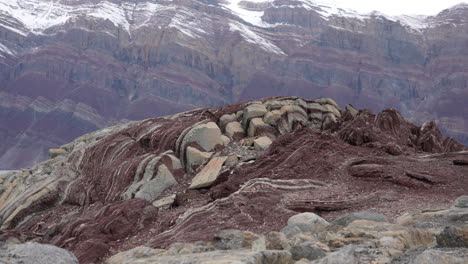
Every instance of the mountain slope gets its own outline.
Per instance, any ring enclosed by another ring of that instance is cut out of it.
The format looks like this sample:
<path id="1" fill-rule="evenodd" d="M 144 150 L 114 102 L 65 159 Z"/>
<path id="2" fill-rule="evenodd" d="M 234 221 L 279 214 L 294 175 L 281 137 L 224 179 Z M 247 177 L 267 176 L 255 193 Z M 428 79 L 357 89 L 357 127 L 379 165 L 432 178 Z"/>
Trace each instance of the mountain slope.
<path id="1" fill-rule="evenodd" d="M 465 47 L 468 40 L 467 5 L 461 4 L 432 17 L 405 16 L 391 17 L 379 13 L 361 14 L 317 1 L 233 1 L 120 1 L 11 0 L 0 3 L 0 105 L 1 165 L 6 168 L 17 168 L 30 165 L 45 158 L 48 149 L 62 144 L 83 133 L 114 124 L 201 107 L 212 106 L 275 95 L 294 95 L 312 98 L 331 96 L 340 104 L 347 103 L 378 110 L 388 107 L 399 108 L 404 115 L 417 121 L 435 119 L 444 131 L 466 142 L 468 127 L 466 119 L 468 94 L 466 86 L 468 58 Z"/>

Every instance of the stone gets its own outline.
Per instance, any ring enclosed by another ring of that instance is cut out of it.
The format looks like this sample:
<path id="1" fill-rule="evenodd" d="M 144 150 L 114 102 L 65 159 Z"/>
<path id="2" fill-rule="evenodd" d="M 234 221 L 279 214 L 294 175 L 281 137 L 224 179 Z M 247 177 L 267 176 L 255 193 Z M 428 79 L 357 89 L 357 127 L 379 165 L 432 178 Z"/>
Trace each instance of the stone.
<path id="1" fill-rule="evenodd" d="M 289 225 L 285 227 L 279 231 L 284 234 L 289 238 L 301 233 L 302 233 L 302 229 L 297 226 L 289 226 Z"/>
<path id="2" fill-rule="evenodd" d="M 296 227 L 302 232 L 318 233 L 326 229 L 326 227 L 330 225 L 328 222 L 319 216 L 313 213 L 302 213 L 297 215 L 296 215 L 289 218 L 287 223 L 288 223 L 287 227 Z"/>
<path id="3" fill-rule="evenodd" d="M 282 116 L 282 112 L 279 110 L 275 110 L 268 112 L 264 117 L 264 122 L 270 125 L 275 126 L 277 126 L 276 125 L 278 121 L 281 117 Z"/>
<path id="4" fill-rule="evenodd" d="M 216 250 L 212 244 L 211 242 L 200 241 L 193 243 L 172 243 L 168 250 L 168 254 L 174 255 L 179 254 L 190 254 L 208 252 Z"/>
<path id="5" fill-rule="evenodd" d="M 354 255 L 356 247 L 357 246 L 351 245 L 341 248 L 337 251 L 329 254 L 323 258 L 313 261 L 312 264 L 345 264 L 343 263 L 350 264 L 359 264 L 359 260 Z"/>
<path id="6" fill-rule="evenodd" d="M 440 250 L 432 249 L 426 249 L 426 250 L 417 256 L 411 263 L 412 264 L 464 264 L 468 263 L 468 255 L 464 258 L 459 257 L 451 255 L 449 252 L 445 252 Z"/>
<path id="7" fill-rule="evenodd" d="M 387 218 L 382 214 L 374 212 L 366 211 L 360 211 L 362 212 L 358 212 L 345 215 L 338 218 L 334 220 L 331 224 L 334 225 L 346 226 L 352 222 L 356 220 L 365 220 L 377 222 L 389 222 Z"/>
<path id="8" fill-rule="evenodd" d="M 453 208 L 468 208 L 468 196 L 462 196 L 458 198 L 454 201 L 453 205 Z"/>
<path id="9" fill-rule="evenodd" d="M 315 243 L 309 241 L 309 242 L 302 243 L 297 245 L 293 245 L 289 250 L 291 253 L 293 260 L 299 260 L 304 258 L 310 260 L 314 260 L 319 259 L 325 256 L 326 255 L 326 251 L 319 247 L 315 246 Z"/>
<path id="10" fill-rule="evenodd" d="M 228 229 L 230 230 L 221 230 L 214 234 L 213 240 L 213 244 L 216 249 L 227 250 L 233 250 L 240 249 L 244 248 L 251 249 L 253 242 L 260 238 L 259 236 L 251 232 L 238 230 Z"/>
<path id="11" fill-rule="evenodd" d="M 168 154 L 170 155 L 166 155 L 171 159 L 172 165 L 172 169 L 176 170 L 179 169 L 183 168 L 183 167 L 181 163 L 180 159 L 179 159 L 175 156 L 171 154 Z"/>
<path id="12" fill-rule="evenodd" d="M 211 186 L 216 180 L 219 175 L 219 174 L 224 163 L 227 159 L 227 156 L 224 156 L 220 157 L 216 157 L 210 160 L 200 172 L 194 177 L 190 186 L 189 189 L 196 189 L 205 188 Z"/>
<path id="13" fill-rule="evenodd" d="M 219 127 L 213 122 L 209 122 L 207 123 L 194 126 L 185 136 L 182 143 L 183 149 L 187 144 L 191 142 L 195 142 L 199 145 L 206 151 L 212 151 L 216 145 L 222 145 L 223 143 L 221 137 L 221 131 Z"/>
<path id="14" fill-rule="evenodd" d="M 329 98 L 319 98 L 321 99 L 316 99 L 315 102 L 323 104 L 326 104 L 331 105 L 338 109 L 339 109 L 339 106 L 338 105 L 333 99 Z"/>
<path id="15" fill-rule="evenodd" d="M 256 118 L 263 117 L 268 111 L 265 105 L 261 104 L 253 104 L 244 108 L 243 119 L 243 126 L 246 127 L 249 123 L 251 119 Z"/>
<path id="16" fill-rule="evenodd" d="M 135 198 L 140 198 L 148 201 L 152 201 L 158 197 L 165 189 L 171 186 L 178 184 L 174 177 L 167 167 L 163 164 L 158 167 L 158 171 L 156 177 L 148 182 L 142 185 L 141 189 L 135 194 Z"/>
<path id="17" fill-rule="evenodd" d="M 48 154 L 49 158 L 52 159 L 59 156 L 65 155 L 67 152 L 66 150 L 62 149 L 49 149 Z"/>
<path id="18" fill-rule="evenodd" d="M 251 118 L 248 128 L 248 133 L 247 133 L 249 137 L 255 137 L 260 129 L 262 128 L 260 127 L 265 127 L 266 125 L 262 119 L 260 118 L 253 118 L 252 120 Z"/>
<path id="19" fill-rule="evenodd" d="M 226 133 L 227 136 L 232 140 L 239 140 L 245 137 L 245 132 L 242 126 L 239 122 L 231 122 L 227 124 L 225 129 Z"/>
<path id="20" fill-rule="evenodd" d="M 228 167 L 232 167 L 236 166 L 239 162 L 239 157 L 236 155 L 230 155 L 226 160 L 224 164 L 224 165 Z"/>
<path id="21" fill-rule="evenodd" d="M 301 107 L 297 105 L 286 105 L 282 107 L 281 108 L 280 110 L 281 114 L 293 112 L 298 112 L 302 114 L 303 116 L 307 116 L 307 114 L 305 110 Z"/>
<path id="22" fill-rule="evenodd" d="M 54 246 L 45 244 L 41 244 L 33 242 L 29 242 L 24 244 L 11 244 L 3 242 L 0 242 L 0 263 L 19 264 L 48 264 L 52 263 L 57 264 L 77 264 L 79 263 L 76 257 L 70 252 L 64 249 Z"/>
<path id="23" fill-rule="evenodd" d="M 237 117 L 235 113 L 231 114 L 226 114 L 222 116 L 221 117 L 219 120 L 219 124 L 220 128 L 224 129 L 228 123 L 232 122 L 237 121 Z"/>
<path id="24" fill-rule="evenodd" d="M 453 226 L 447 226 L 440 234 L 436 236 L 437 244 L 438 247 L 468 247 L 468 228 L 461 228 Z"/>
<path id="25" fill-rule="evenodd" d="M 213 154 L 212 152 L 203 152 L 193 147 L 188 146 L 187 149 L 186 153 L 187 157 L 187 169 L 189 172 L 193 172 L 193 167 L 203 165 L 210 159 Z"/>
<path id="26" fill-rule="evenodd" d="M 155 207 L 159 209 L 166 209 L 171 207 L 174 203 L 176 199 L 176 194 L 172 194 L 172 195 L 162 198 L 153 202 L 152 205 Z"/>
<path id="27" fill-rule="evenodd" d="M 167 254 L 167 251 L 162 249 L 155 249 L 147 247 L 141 246 L 140 246 L 127 251 L 121 252 L 115 255 L 108 259 L 105 263 L 108 264 L 121 264 L 140 263 L 140 261 L 144 261 L 147 258 L 162 256 Z"/>
<path id="28" fill-rule="evenodd" d="M 230 138 L 224 135 L 221 136 L 221 137 L 223 144 L 223 146 L 226 146 L 232 141 L 229 139 Z"/>
<path id="29" fill-rule="evenodd" d="M 153 264 L 157 263 L 166 264 L 198 264 L 217 263 L 254 264 L 288 264 L 292 262 L 291 254 L 287 251 L 275 251 L 271 250 L 259 251 L 235 250 L 228 251 L 220 250 L 214 251 L 190 254 L 164 255 L 160 255 L 157 251 L 155 255 L 135 258 L 133 255 L 119 253 L 106 261 L 107 264 L 131 264 L 135 263 L 144 264 Z"/>
<path id="30" fill-rule="evenodd" d="M 282 250 L 287 248 L 290 246 L 287 237 L 284 233 L 278 232 L 271 232 L 266 235 L 266 248 L 269 250 Z"/>
<path id="31" fill-rule="evenodd" d="M 345 109 L 347 111 L 353 116 L 356 116 L 357 115 L 359 111 L 351 105 L 350 104 L 346 104 Z"/>
<path id="32" fill-rule="evenodd" d="M 268 149 L 272 143 L 271 139 L 265 136 L 261 137 L 260 137 L 254 140 L 254 148 L 257 150 L 262 151 Z"/>

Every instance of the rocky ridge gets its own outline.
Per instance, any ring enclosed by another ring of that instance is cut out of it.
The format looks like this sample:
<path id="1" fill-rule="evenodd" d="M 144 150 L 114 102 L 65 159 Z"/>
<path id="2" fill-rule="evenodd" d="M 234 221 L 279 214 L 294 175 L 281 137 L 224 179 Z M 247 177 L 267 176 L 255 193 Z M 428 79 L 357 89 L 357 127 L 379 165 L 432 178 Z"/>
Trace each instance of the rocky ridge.
<path id="1" fill-rule="evenodd" d="M 176 242 L 209 241 L 218 230 L 238 229 L 260 234 L 281 230 L 291 216 L 304 212 L 313 212 L 328 220 L 353 212 L 367 210 L 382 213 L 391 220 L 404 212 L 449 205 L 456 198 L 466 193 L 468 153 L 463 145 L 450 138 L 443 138 L 433 121 L 418 127 L 406 120 L 394 109 L 384 110 L 376 115 L 368 110 L 359 110 L 348 104 L 343 111 L 332 99 L 309 100 L 296 97 L 275 97 L 216 108 L 201 109 L 169 116 L 124 124 L 82 136 L 58 149 L 50 151 L 53 158 L 20 173 L 2 175 L 0 204 L 1 228 L 0 240 L 21 242 L 32 241 L 47 243 L 72 251 L 81 263 L 103 262 L 109 256 L 143 245 L 155 248 L 166 248 Z M 233 259 L 261 259 L 267 255 L 256 252 L 235 252 Z M 161 253 L 168 262 L 178 258 L 165 255 L 165 251 L 145 249 L 129 255 L 150 256 Z M 268 256 L 279 261 L 288 260 L 291 253 L 269 252 Z M 325 230 L 328 223 L 322 219 L 314 222 L 314 226 L 323 225 L 319 229 L 309 230 L 315 233 Z M 466 210 L 451 210 L 450 215 L 464 219 Z M 282 231 L 286 234 L 294 235 L 305 230 L 289 227 Z M 193 258 L 214 258 L 217 252 L 208 252 Z M 380 222 L 381 217 L 366 219 Z M 345 225 L 351 220 L 337 221 Z"/>
<path id="2" fill-rule="evenodd" d="M 47 158 L 47 149 L 57 147 L 85 133 L 116 124 L 179 112 L 202 107 L 210 107 L 270 96 L 333 97 L 341 106 L 347 103 L 377 111 L 392 107 L 400 110 L 404 116 L 421 123 L 428 120 L 435 120 L 443 132 L 467 143 L 467 60 L 466 43 L 468 24 L 466 20 L 468 9 L 466 4 L 457 5 L 431 17 L 389 16 L 376 12 L 364 14 L 332 5 L 326 1 L 290 0 L 241 1 L 235 0 L 195 1 L 85 0 L 15 0 L 0 2 L 0 163 L 3 169 L 28 167 Z"/>

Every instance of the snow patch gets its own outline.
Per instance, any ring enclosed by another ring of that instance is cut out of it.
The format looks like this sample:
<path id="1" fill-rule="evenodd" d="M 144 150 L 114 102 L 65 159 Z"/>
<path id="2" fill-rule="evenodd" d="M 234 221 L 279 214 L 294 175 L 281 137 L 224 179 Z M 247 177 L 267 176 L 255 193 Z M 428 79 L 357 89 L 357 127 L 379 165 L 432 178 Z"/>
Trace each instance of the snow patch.
<path id="1" fill-rule="evenodd" d="M 238 31 L 244 39 L 248 42 L 259 45 L 264 50 L 282 55 L 286 55 L 281 49 L 271 42 L 270 41 L 263 38 L 251 30 L 246 26 L 240 23 L 236 22 L 229 23 L 230 29 L 232 32 Z"/>

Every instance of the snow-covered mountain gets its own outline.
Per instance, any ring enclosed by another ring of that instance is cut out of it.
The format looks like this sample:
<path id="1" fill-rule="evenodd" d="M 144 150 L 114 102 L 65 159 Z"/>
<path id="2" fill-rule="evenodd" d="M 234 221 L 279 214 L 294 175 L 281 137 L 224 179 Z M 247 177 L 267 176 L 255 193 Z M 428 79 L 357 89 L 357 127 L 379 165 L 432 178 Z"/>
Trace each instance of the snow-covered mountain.
<path id="1" fill-rule="evenodd" d="M 69 141 L 74 137 L 98 128 L 131 119 L 140 119 L 200 107 L 219 105 L 270 95 L 295 95 L 307 97 L 333 96 L 340 102 L 351 102 L 360 107 L 379 109 L 390 106 L 398 108 L 408 117 L 418 120 L 436 119 L 445 130 L 462 140 L 468 138 L 467 79 L 468 4 L 460 4 L 431 17 L 412 15 L 388 16 L 378 12 L 364 14 L 337 6 L 330 0 L 152 0 L 99 0 L 0 0 L 0 168 L 17 168 L 43 159 L 47 149 Z"/>

